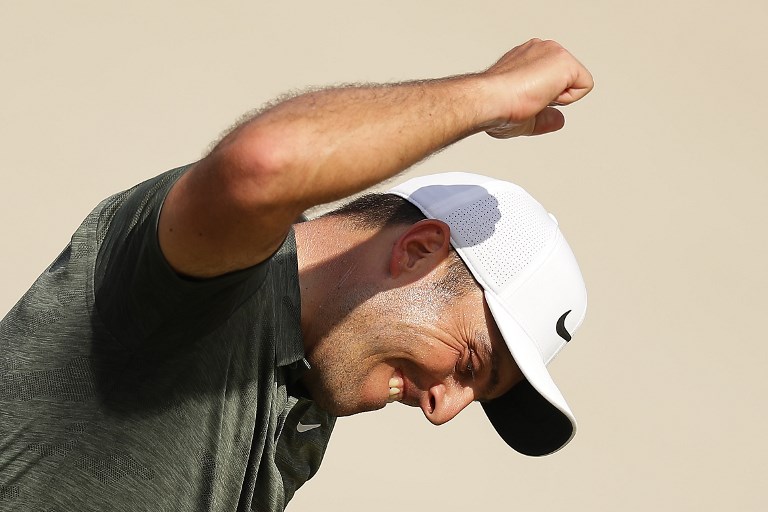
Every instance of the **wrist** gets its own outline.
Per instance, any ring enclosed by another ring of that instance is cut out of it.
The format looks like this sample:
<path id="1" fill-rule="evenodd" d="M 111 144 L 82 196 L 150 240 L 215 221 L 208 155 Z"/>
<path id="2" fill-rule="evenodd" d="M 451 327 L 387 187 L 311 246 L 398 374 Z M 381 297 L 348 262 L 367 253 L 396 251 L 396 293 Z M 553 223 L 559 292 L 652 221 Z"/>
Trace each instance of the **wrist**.
<path id="1" fill-rule="evenodd" d="M 500 105 L 499 98 L 504 96 L 497 93 L 499 86 L 494 76 L 490 76 L 485 73 L 474 73 L 459 77 L 467 102 L 467 107 L 470 113 L 471 133 L 479 133 L 500 126 L 508 122 L 504 106 Z"/>

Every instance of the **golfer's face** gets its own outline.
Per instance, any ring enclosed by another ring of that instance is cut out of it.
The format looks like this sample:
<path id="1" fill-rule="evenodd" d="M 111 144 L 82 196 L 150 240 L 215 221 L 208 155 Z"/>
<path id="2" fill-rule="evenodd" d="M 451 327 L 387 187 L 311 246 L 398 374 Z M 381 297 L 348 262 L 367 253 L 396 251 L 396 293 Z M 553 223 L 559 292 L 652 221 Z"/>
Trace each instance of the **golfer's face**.
<path id="1" fill-rule="evenodd" d="M 503 394 L 523 378 L 508 350 L 482 297 L 479 290 L 454 301 L 443 309 L 436 322 L 423 324 L 416 330 L 411 341 L 411 357 L 393 361 L 395 380 L 402 379 L 401 391 L 393 398 L 405 404 L 421 408 L 427 419 L 434 424 L 442 424 L 451 419 L 473 401 L 493 399 Z"/>
<path id="2" fill-rule="evenodd" d="M 460 297 L 447 299 L 436 292 L 433 282 L 420 282 L 381 291 L 359 302 L 329 329 L 329 334 L 307 355 L 313 368 L 304 378 L 315 402 L 330 412 L 340 416 L 379 409 L 395 401 L 421 409 L 428 420 L 435 424 L 442 424 L 451 419 L 472 401 L 491 399 L 501 395 L 522 379 L 521 375 L 500 334 L 484 300 L 482 291 L 478 286 Z"/>

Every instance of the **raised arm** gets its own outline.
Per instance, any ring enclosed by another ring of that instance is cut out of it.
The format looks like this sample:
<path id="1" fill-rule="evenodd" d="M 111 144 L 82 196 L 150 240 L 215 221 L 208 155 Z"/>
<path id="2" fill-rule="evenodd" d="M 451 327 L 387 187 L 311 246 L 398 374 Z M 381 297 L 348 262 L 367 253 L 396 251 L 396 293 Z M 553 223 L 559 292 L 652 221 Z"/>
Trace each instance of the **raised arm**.
<path id="1" fill-rule="evenodd" d="M 160 219 L 159 240 L 165 257 L 178 273 L 199 277 L 211 277 L 247 267 L 265 260 L 278 248 L 294 219 L 309 207 L 348 196 L 395 175 L 434 152 L 472 134 L 483 131 L 500 138 L 547 133 L 563 127 L 563 115 L 550 105 L 565 105 L 577 100 L 592 90 L 592 75 L 571 55 L 555 42 L 532 40 L 506 53 L 497 63 L 484 72 L 441 79 L 396 84 L 333 88 L 304 94 L 278 104 L 236 128 L 174 186 L 167 199 Z"/>

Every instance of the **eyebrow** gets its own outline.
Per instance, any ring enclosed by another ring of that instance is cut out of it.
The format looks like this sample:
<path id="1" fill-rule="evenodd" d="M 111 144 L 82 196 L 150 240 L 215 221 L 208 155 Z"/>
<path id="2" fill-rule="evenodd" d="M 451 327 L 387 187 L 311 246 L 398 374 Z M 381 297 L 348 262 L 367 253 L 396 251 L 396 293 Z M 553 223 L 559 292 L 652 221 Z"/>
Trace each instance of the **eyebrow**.
<path id="1" fill-rule="evenodd" d="M 484 391 L 486 397 L 494 394 L 499 386 L 500 380 L 499 369 L 500 357 L 498 353 L 492 349 L 492 346 L 489 337 L 483 332 L 477 332 L 475 336 L 477 343 L 477 349 L 483 352 L 486 360 L 490 359 L 491 363 L 489 382 Z M 488 398 L 479 399 L 480 402 L 491 400 Z"/>

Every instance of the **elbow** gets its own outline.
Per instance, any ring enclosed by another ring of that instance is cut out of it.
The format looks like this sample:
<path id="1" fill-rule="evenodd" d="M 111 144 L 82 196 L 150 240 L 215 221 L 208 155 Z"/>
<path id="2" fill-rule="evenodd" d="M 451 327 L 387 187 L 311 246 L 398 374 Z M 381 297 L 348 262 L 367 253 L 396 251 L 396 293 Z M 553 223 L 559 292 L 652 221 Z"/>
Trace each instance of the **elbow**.
<path id="1" fill-rule="evenodd" d="M 290 195 L 291 165 L 289 156 L 285 150 L 285 144 L 279 137 L 253 126 L 246 125 L 237 130 L 218 145 L 206 159 L 206 165 L 216 178 L 228 200 L 240 209 L 251 211 L 285 205 L 291 201 Z"/>

